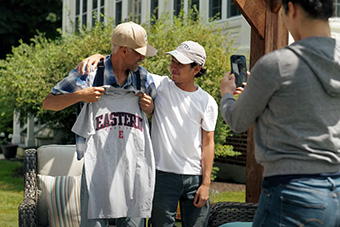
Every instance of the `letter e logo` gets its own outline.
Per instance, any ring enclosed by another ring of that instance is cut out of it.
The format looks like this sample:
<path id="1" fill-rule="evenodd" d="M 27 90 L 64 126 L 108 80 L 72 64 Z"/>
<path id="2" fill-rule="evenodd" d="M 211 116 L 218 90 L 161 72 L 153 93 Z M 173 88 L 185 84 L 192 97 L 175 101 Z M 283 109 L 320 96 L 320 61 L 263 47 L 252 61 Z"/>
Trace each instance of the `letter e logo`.
<path id="1" fill-rule="evenodd" d="M 123 131 L 119 131 L 119 138 L 124 138 Z"/>

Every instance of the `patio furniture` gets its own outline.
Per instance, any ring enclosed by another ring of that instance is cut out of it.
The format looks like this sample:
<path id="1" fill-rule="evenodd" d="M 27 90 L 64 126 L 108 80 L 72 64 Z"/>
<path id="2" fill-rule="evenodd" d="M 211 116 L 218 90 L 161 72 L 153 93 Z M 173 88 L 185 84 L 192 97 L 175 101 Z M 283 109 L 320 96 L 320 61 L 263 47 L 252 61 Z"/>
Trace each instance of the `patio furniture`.
<path id="1" fill-rule="evenodd" d="M 46 145 L 35 149 L 29 149 L 25 150 L 24 165 L 24 198 L 18 209 L 19 217 L 19 226 L 51 226 L 50 222 L 53 221 L 52 226 L 66 225 L 72 222 L 74 227 L 80 224 L 80 187 L 83 162 L 76 159 L 75 145 Z"/>
<path id="2" fill-rule="evenodd" d="M 237 222 L 252 222 L 253 218 L 254 218 L 257 207 L 257 203 L 250 203 L 230 202 L 219 202 L 211 205 L 210 210 L 209 224 L 207 225 L 210 227 L 217 227 L 222 225 L 226 223 Z"/>

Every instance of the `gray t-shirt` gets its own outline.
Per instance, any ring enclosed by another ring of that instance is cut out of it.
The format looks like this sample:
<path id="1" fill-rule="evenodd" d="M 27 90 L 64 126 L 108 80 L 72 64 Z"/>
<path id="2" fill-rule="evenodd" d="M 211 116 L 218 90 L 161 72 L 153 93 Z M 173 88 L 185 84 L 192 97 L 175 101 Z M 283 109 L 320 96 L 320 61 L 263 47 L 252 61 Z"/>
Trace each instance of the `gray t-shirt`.
<path id="1" fill-rule="evenodd" d="M 137 217 L 147 218 L 151 216 L 152 201 L 154 189 L 155 175 L 155 170 L 154 155 L 150 138 L 148 120 L 145 114 L 139 107 L 139 97 L 132 91 L 128 91 L 124 89 L 105 86 L 106 88 L 105 94 L 96 103 L 86 103 L 82 109 L 72 129 L 72 131 L 86 139 L 86 149 L 84 157 L 86 176 L 86 181 L 89 193 L 89 203 L 88 218 L 104 218 Z"/>

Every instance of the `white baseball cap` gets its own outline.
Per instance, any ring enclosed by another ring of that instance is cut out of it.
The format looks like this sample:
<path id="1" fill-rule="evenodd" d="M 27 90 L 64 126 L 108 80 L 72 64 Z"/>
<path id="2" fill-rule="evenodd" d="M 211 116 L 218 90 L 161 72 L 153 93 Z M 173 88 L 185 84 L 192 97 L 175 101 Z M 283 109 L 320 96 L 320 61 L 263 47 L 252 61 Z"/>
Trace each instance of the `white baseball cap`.
<path id="1" fill-rule="evenodd" d="M 115 27 L 111 40 L 111 43 L 119 46 L 123 46 L 128 47 L 133 49 L 137 52 L 145 56 L 153 56 L 159 51 L 147 43 L 147 35 L 145 29 L 141 26 L 133 22 L 126 22 L 120 24 Z"/>
<path id="2" fill-rule="evenodd" d="M 166 55 L 171 55 L 177 59 L 180 63 L 185 64 L 189 64 L 194 62 L 202 66 L 205 64 L 206 57 L 206 53 L 204 48 L 198 43 L 193 41 L 186 41 L 182 43 L 175 49 L 175 50 L 167 52 Z"/>

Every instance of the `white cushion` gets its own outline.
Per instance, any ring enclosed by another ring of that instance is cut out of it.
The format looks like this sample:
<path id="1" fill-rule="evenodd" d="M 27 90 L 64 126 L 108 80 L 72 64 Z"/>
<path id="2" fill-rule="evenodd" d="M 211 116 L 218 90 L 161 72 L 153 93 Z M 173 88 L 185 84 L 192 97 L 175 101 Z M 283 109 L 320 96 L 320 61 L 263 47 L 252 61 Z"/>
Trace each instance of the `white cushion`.
<path id="1" fill-rule="evenodd" d="M 79 176 L 82 174 L 83 160 L 77 160 L 76 155 L 76 145 L 45 145 L 37 148 L 37 173 L 41 175 L 60 176 Z M 38 177 L 38 202 L 37 206 L 38 210 L 38 226 L 48 226 L 48 220 L 47 203 L 46 199 L 42 190 L 44 185 Z"/>
<path id="2" fill-rule="evenodd" d="M 77 176 L 82 174 L 83 159 L 78 161 L 76 157 L 76 145 L 45 145 L 38 148 L 37 151 L 38 162 L 37 169 L 38 173 L 42 175 L 59 176 Z"/>

